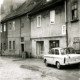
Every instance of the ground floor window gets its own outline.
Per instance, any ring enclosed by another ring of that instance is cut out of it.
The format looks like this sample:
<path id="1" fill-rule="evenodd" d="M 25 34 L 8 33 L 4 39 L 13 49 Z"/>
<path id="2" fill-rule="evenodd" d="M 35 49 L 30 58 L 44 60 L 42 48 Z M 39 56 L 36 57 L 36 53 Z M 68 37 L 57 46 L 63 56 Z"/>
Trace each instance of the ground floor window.
<path id="1" fill-rule="evenodd" d="M 13 50 L 15 50 L 15 41 L 13 41 Z"/>
<path id="2" fill-rule="evenodd" d="M 9 50 L 11 50 L 11 41 L 9 41 Z"/>
<path id="3" fill-rule="evenodd" d="M 49 48 L 51 49 L 52 48 L 59 47 L 59 40 L 50 40 L 49 43 Z"/>

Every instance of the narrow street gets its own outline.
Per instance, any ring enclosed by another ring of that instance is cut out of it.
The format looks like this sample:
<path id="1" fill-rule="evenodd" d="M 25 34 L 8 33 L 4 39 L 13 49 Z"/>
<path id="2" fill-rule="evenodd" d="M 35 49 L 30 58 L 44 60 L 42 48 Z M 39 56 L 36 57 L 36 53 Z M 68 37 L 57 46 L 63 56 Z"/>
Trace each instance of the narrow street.
<path id="1" fill-rule="evenodd" d="M 45 64 L 44 64 L 42 59 L 23 59 L 19 58 L 7 57 L 1 57 L 0 55 L 0 80 L 80 80 L 79 77 L 80 79 L 80 68 L 79 66 L 74 68 L 70 66 L 64 68 L 60 70 L 56 69 L 56 68 L 57 67 L 53 66 L 46 67 Z"/>

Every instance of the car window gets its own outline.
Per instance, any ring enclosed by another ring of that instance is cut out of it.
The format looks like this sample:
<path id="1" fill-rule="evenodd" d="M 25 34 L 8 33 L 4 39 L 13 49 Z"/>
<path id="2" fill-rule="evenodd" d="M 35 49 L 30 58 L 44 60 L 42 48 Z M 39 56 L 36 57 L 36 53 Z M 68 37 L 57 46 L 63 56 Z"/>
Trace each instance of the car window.
<path id="1" fill-rule="evenodd" d="M 49 54 L 54 54 L 54 49 L 51 49 L 49 52 Z"/>
<path id="2" fill-rule="evenodd" d="M 51 54 L 54 54 L 54 49 L 52 49 L 51 52 Z"/>
<path id="3" fill-rule="evenodd" d="M 55 49 L 55 55 L 59 55 L 59 50 L 57 49 Z"/>
<path id="4" fill-rule="evenodd" d="M 60 50 L 62 55 L 65 55 L 66 54 L 66 50 L 64 49 L 62 49 Z"/>

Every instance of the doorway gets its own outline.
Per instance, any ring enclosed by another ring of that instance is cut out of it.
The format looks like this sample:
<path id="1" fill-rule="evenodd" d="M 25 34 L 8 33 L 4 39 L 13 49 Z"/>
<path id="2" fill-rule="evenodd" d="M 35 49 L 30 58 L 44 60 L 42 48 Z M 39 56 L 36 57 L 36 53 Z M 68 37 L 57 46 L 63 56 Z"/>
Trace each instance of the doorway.
<path id="1" fill-rule="evenodd" d="M 37 57 L 41 57 L 44 52 L 44 41 L 37 41 L 36 47 Z"/>
<path id="2" fill-rule="evenodd" d="M 24 52 L 24 44 L 21 44 L 21 52 Z"/>

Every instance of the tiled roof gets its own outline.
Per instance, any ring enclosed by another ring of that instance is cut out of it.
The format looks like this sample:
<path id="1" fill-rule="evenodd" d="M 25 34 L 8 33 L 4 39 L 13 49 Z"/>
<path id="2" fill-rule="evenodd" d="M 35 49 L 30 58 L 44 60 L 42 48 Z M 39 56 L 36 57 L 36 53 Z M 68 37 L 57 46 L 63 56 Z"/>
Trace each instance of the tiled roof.
<path id="1" fill-rule="evenodd" d="M 56 4 L 60 2 L 64 2 L 64 0 L 52 0 L 49 2 L 44 2 L 44 4 L 41 0 L 29 13 L 30 16 L 36 13 L 36 12 L 48 9 L 50 7 L 51 9 L 51 6 L 58 6 Z"/>
<path id="2" fill-rule="evenodd" d="M 21 16 L 27 13 L 33 9 L 36 4 L 37 4 L 38 0 L 29 0 L 28 2 L 24 2 L 20 7 L 9 14 L 4 18 L 3 18 L 1 22 L 4 22 L 11 19 Z"/>
<path id="3" fill-rule="evenodd" d="M 65 1 L 63 0 L 53 0 L 50 2 L 46 2 L 46 0 L 45 1 L 45 2 L 42 0 L 29 0 L 28 2 L 24 2 L 20 7 L 9 14 L 7 16 L 0 21 L 3 22 L 13 19 L 17 17 L 19 17 L 23 15 L 28 13 L 30 15 L 34 14 L 38 11 L 43 10 L 46 8 L 50 7 L 50 6 L 62 1 Z"/>

